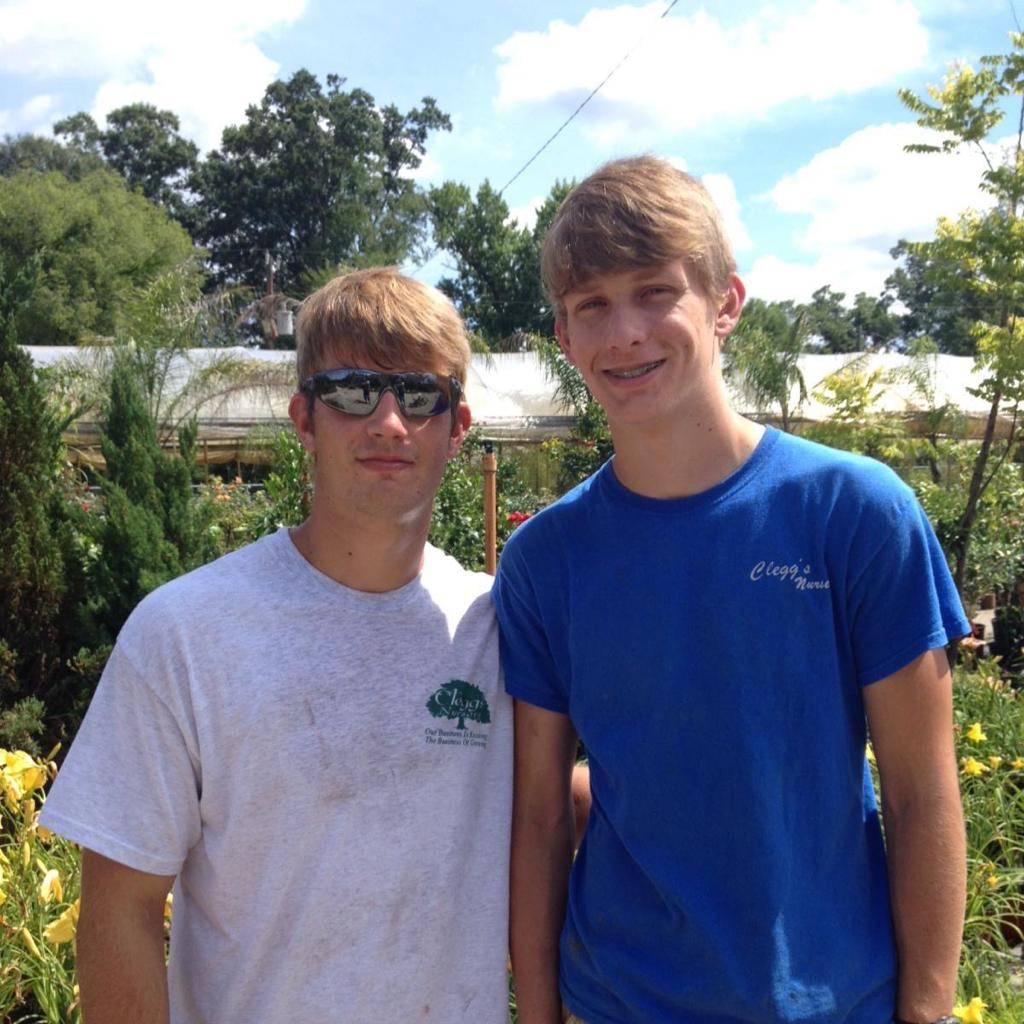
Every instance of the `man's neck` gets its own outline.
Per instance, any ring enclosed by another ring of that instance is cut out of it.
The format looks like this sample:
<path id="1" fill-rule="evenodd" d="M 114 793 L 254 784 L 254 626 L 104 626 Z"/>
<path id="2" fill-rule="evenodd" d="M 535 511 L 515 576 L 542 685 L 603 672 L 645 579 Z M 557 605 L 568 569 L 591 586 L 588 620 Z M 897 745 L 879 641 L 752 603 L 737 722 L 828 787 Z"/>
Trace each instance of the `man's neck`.
<path id="1" fill-rule="evenodd" d="M 618 481 L 634 493 L 653 498 L 687 497 L 704 492 L 728 477 L 747 461 L 764 433 L 764 427 L 741 416 L 727 406 L 694 413 L 669 425 L 640 429 L 611 427 L 615 456 L 613 467 Z"/>
<path id="2" fill-rule="evenodd" d="M 340 518 L 318 515 L 315 503 L 310 516 L 305 522 L 291 530 L 291 538 L 297 549 L 314 568 L 347 587 L 364 592 L 381 593 L 396 590 L 410 582 L 418 575 L 422 567 L 429 520 L 421 524 L 402 524 L 375 522 L 354 523 Z"/>

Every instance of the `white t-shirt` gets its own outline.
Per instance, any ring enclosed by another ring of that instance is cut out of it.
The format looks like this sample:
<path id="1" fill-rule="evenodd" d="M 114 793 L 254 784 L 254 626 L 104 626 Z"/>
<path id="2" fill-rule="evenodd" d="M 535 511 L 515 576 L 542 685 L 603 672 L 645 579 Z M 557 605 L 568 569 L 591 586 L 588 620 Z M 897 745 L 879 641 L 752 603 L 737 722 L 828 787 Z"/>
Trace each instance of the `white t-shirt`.
<path id="1" fill-rule="evenodd" d="M 158 589 L 142 602 L 126 623 L 77 737 L 44 808 L 42 823 L 91 850 L 142 871 L 176 876 L 169 977 L 172 1024 L 459 1022 L 498 1024 L 507 1020 L 507 891 L 512 741 L 511 706 L 499 680 L 496 627 L 488 597 L 490 578 L 465 571 L 441 551 L 428 547 L 421 576 L 397 591 L 374 595 L 347 589 L 312 568 L 282 530 Z"/>

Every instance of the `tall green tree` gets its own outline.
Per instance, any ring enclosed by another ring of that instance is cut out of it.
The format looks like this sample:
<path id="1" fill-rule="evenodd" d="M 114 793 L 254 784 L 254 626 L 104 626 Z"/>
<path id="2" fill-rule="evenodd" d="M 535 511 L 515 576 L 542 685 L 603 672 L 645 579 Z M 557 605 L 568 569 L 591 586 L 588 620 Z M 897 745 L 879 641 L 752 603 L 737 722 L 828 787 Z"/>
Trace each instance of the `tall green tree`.
<path id="1" fill-rule="evenodd" d="M 178 265 L 195 251 L 186 231 L 157 206 L 127 188 L 124 182 L 110 171 L 97 171 L 76 182 L 56 172 L 23 171 L 0 179 L 0 249 L 14 267 L 39 258 L 39 275 L 31 295 L 17 308 L 16 325 L 20 342 L 28 345 L 73 344 L 90 335 L 112 335 L 126 297 L 170 267 Z"/>
<path id="2" fill-rule="evenodd" d="M 225 129 L 220 148 L 210 153 L 192 178 L 192 188 L 197 195 L 196 238 L 210 250 L 212 275 L 216 281 L 241 283 L 265 291 L 268 257 L 273 261 L 277 291 L 296 290 L 304 273 L 328 266 L 402 262 L 421 243 L 426 227 L 426 201 L 408 174 L 421 164 L 430 132 L 450 129 L 450 120 L 429 96 L 405 114 L 392 105 L 378 107 L 369 92 L 342 89 L 345 79 L 329 74 L 325 90 L 314 75 L 302 69 L 286 81 L 272 82 L 260 103 L 247 108 L 245 123 Z"/>
<path id="3" fill-rule="evenodd" d="M 122 351 L 115 360 L 102 427 L 101 447 L 106 464 L 101 483 L 107 509 L 98 536 L 104 557 L 97 563 L 93 610 L 97 630 L 113 640 L 130 611 L 151 590 L 170 579 L 201 564 L 212 551 L 191 495 L 191 467 L 187 461 L 162 449 L 138 379 L 137 369 Z"/>
<path id="4" fill-rule="evenodd" d="M 847 305 L 845 293 L 836 291 L 826 284 L 814 292 L 810 302 L 800 307 L 808 334 L 820 338 L 822 352 L 841 354 L 886 348 L 900 334 L 900 321 L 888 311 L 893 299 L 887 295 L 872 297 L 863 292 L 856 295 L 851 304 Z"/>
<path id="5" fill-rule="evenodd" d="M 197 167 L 198 147 L 180 134 L 180 121 L 174 113 L 146 103 L 135 103 L 120 107 L 107 114 L 104 128 L 100 129 L 90 114 L 80 112 L 56 122 L 53 127 L 54 134 L 66 141 L 69 148 L 99 157 L 112 169 L 123 177 L 131 189 L 140 191 L 151 201 L 161 204 L 179 221 L 185 221 L 189 212 L 184 190 Z"/>
<path id="6" fill-rule="evenodd" d="M 807 345 L 807 333 L 802 312 L 796 312 L 791 303 L 768 303 L 754 298 L 747 303 L 739 323 L 728 339 L 725 351 L 730 377 L 749 401 L 761 412 L 777 411 L 783 431 L 790 432 L 793 415 L 807 396 L 807 387 L 798 362 Z"/>
<path id="7" fill-rule="evenodd" d="M 976 392 L 990 404 L 984 431 L 975 460 L 954 546 L 956 583 L 963 593 L 979 504 L 1001 464 L 1014 451 L 1016 436 L 998 441 L 996 428 L 1001 413 L 1010 413 L 1015 428 L 1024 395 L 1024 329 L 1019 314 L 1024 298 L 1024 224 L 1020 221 L 1024 196 L 1024 33 L 1010 33 L 1012 48 L 1008 54 L 982 57 L 980 71 L 963 64 L 954 67 L 941 86 L 930 86 L 927 100 L 904 88 L 899 97 L 917 116 L 917 123 L 944 136 L 939 145 L 908 145 L 910 152 L 951 153 L 967 148 L 979 152 L 985 162 L 979 186 L 993 197 L 994 207 L 984 211 L 967 210 L 957 218 L 940 220 L 935 239 L 910 247 L 924 259 L 960 270 L 965 290 L 975 296 L 982 316 L 972 328 L 977 347 L 976 368 L 982 380 Z M 1010 103 L 1018 110 L 1013 142 L 999 159 L 987 141 L 1001 122 Z"/>
<path id="8" fill-rule="evenodd" d="M 545 231 L 571 185 L 558 181 L 540 209 L 534 228 L 523 227 L 513 220 L 505 200 L 485 180 L 474 197 L 465 185 L 450 181 L 430 190 L 428 198 L 435 242 L 455 262 L 455 275 L 441 279 L 437 286 L 452 299 L 471 328 L 483 337 L 491 349 L 519 348 L 527 335 L 552 333 L 552 315 L 540 281 L 539 253 Z"/>
<path id="9" fill-rule="evenodd" d="M 22 171 L 34 171 L 42 173 L 56 172 L 73 181 L 79 181 L 89 173 L 104 169 L 104 161 L 99 155 L 63 145 L 49 138 L 27 134 L 15 136 L 6 135 L 0 144 L 0 176 L 9 176 Z"/>
<path id="10" fill-rule="evenodd" d="M 889 251 L 898 264 L 885 281 L 886 296 L 904 306 L 904 312 L 899 315 L 900 333 L 908 343 L 915 338 L 928 337 L 934 342 L 940 352 L 960 356 L 976 354 L 976 341 L 971 329 L 978 320 L 991 319 L 993 311 L 984 309 L 984 297 L 964 279 L 963 268 L 958 261 L 945 259 L 940 251 L 932 247 L 924 249 L 906 240 L 901 240 Z"/>
<path id="11" fill-rule="evenodd" d="M 5 566 L 0 574 L 0 708 L 43 691 L 59 659 L 57 618 L 63 596 L 62 561 L 50 522 L 50 506 L 57 476 L 60 441 L 57 426 L 49 412 L 43 387 L 38 379 L 29 356 L 18 345 L 17 325 L 19 308 L 30 301 L 39 269 L 37 260 L 15 269 L 11 260 L 0 251 L 0 548 Z"/>
<path id="12" fill-rule="evenodd" d="M 849 311 L 844 304 L 845 293 L 835 291 L 826 284 L 812 294 L 811 301 L 801 307 L 807 331 L 811 335 L 821 339 L 821 351 L 832 353 L 850 353 L 858 350 L 859 340 L 851 322 Z"/>
<path id="13" fill-rule="evenodd" d="M 877 297 L 861 292 L 856 295 L 849 313 L 849 320 L 857 340 L 858 350 L 884 350 L 900 335 L 900 320 L 888 311 L 893 301 L 887 294 Z"/>

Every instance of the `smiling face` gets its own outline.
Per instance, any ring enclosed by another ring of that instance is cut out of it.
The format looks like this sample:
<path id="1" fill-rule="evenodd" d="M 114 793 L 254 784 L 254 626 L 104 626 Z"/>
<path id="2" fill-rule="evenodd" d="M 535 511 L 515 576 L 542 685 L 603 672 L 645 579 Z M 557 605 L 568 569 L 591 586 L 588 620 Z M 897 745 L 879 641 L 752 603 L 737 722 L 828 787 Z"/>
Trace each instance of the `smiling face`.
<path id="1" fill-rule="evenodd" d="M 595 397 L 606 412 L 614 436 L 626 430 L 673 431 L 687 419 L 716 416 L 727 399 L 722 385 L 719 344 L 736 325 L 745 293 L 739 278 L 732 274 L 725 294 L 717 303 L 700 288 L 681 259 L 668 263 L 596 275 L 563 296 L 565 315 L 556 321 L 556 333 L 565 356 L 579 369 Z"/>

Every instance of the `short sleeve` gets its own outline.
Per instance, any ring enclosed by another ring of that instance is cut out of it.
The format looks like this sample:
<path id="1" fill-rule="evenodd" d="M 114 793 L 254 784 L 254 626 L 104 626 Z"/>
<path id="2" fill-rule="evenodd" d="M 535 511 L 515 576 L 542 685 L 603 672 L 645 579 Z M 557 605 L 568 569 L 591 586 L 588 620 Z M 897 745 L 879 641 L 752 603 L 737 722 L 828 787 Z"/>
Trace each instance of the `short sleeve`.
<path id="1" fill-rule="evenodd" d="M 553 650 L 550 639 L 557 627 L 553 602 L 541 600 L 545 589 L 549 598 L 561 588 L 545 587 L 527 568 L 544 566 L 549 573 L 553 567 L 550 560 L 526 556 L 522 542 L 527 539 L 525 528 L 521 526 L 503 550 L 492 592 L 492 598 L 500 628 L 500 650 L 506 690 L 511 696 L 551 711 L 566 714 L 569 708 L 567 669 L 564 664 L 560 666 Z"/>
<path id="2" fill-rule="evenodd" d="M 909 490 L 881 523 L 863 523 L 858 531 L 869 553 L 849 568 L 847 605 L 858 683 L 863 686 L 878 681 L 904 667 L 921 654 L 971 632 L 941 547 L 921 506 Z M 852 557 L 859 550 L 855 542 Z"/>
<path id="3" fill-rule="evenodd" d="M 47 799 L 40 820 L 48 828 L 93 851 L 137 870 L 162 875 L 176 875 L 200 834 L 199 790 L 200 778 L 198 754 L 187 720 L 156 692 L 120 641 L 111 655 L 89 709 Z"/>

